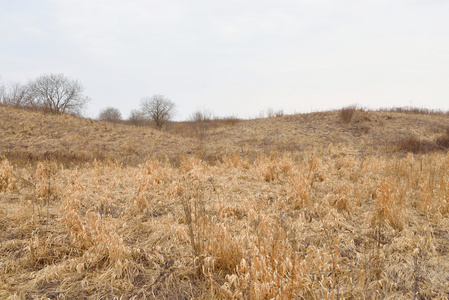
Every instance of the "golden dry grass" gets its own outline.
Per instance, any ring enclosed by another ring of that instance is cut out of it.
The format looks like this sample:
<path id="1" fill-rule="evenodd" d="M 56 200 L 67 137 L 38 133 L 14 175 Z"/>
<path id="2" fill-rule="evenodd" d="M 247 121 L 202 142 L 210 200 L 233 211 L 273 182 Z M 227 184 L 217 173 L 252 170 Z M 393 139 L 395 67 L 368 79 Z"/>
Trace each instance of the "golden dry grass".
<path id="1" fill-rule="evenodd" d="M 21 162 L 37 161 L 48 158 L 59 160 L 67 165 L 96 160 L 114 160 L 129 165 L 137 165 L 151 158 L 166 158 L 179 165 L 180 154 L 194 155 L 210 162 L 220 160 L 223 155 L 234 153 L 253 159 L 262 154 L 268 155 L 299 152 L 304 153 L 316 152 L 333 144 L 351 148 L 356 154 L 367 155 L 389 152 L 397 148 L 397 142 L 404 138 L 413 137 L 426 141 L 434 141 L 444 134 L 449 126 L 449 114 L 422 114 L 402 112 L 381 112 L 356 110 L 349 124 L 342 123 L 339 111 L 319 112 L 306 114 L 288 115 L 263 119 L 237 121 L 233 119 L 192 124 L 184 123 L 171 124 L 170 130 L 161 132 L 145 126 L 136 127 L 125 124 L 91 120 L 67 115 L 53 115 L 0 106 L 0 129 L 2 133 L 2 141 L 0 145 L 0 155 L 4 155 L 12 161 Z"/>
<path id="2" fill-rule="evenodd" d="M 95 143 L 108 143 L 106 150 L 122 144 L 125 138 L 137 142 L 144 137 L 140 151 L 161 151 L 156 155 L 150 153 L 136 166 L 136 159 L 127 165 L 123 150 L 107 151 L 107 158 L 67 167 L 58 159 L 18 163 L 4 158 L 0 162 L 0 298 L 13 299 L 192 299 L 447 299 L 449 292 L 449 153 L 439 152 L 422 155 L 384 153 L 391 129 L 391 138 L 412 132 L 421 138 L 431 139 L 441 134 L 437 129 L 446 127 L 447 116 L 357 111 L 348 125 L 339 123 L 337 111 L 245 121 L 230 126 L 213 128 L 200 140 L 183 138 L 151 130 L 61 116 L 42 114 L 5 109 L 9 123 L 2 116 L 1 131 L 17 131 L 16 122 L 30 129 L 30 138 L 11 132 L 6 145 L 25 145 L 29 151 L 59 150 L 63 140 L 71 144 L 70 135 L 83 127 L 87 141 L 84 145 L 87 156 Z M 355 134 L 357 126 L 370 126 L 367 133 Z M 380 146 L 370 142 L 374 136 L 382 139 Z M 73 142 L 68 149 L 79 151 L 80 144 Z M 286 147 L 289 138 L 300 147 Z M 13 150 L 2 144 L 2 153 Z M 216 160 L 207 160 L 206 154 L 215 156 Z M 150 143 L 163 143 L 158 149 Z M 42 147 L 35 145 L 40 138 Z"/>
<path id="3" fill-rule="evenodd" d="M 412 136 L 426 140 L 434 140 L 443 134 L 449 125 L 449 116 L 444 114 L 413 114 L 400 112 L 381 112 L 356 110 L 349 124 L 342 123 L 339 111 L 319 112 L 245 121 L 229 128 L 223 127 L 213 130 L 208 139 L 212 145 L 219 145 L 220 149 L 230 148 L 242 151 L 256 151 L 260 153 L 271 153 L 303 151 L 318 151 L 332 144 L 336 145 L 340 144 L 351 148 L 360 154 L 371 154 L 380 152 L 388 152 L 392 150 L 392 145 L 402 138 Z"/>
<path id="4" fill-rule="evenodd" d="M 0 106 L 0 129 L 2 133 L 2 141 L 0 145 L 0 154 L 4 155 L 12 160 L 22 162 L 35 161 L 45 159 L 56 159 L 63 162 L 79 164 L 81 162 L 91 162 L 95 160 L 116 160 L 128 164 L 139 164 L 151 157 L 165 157 L 166 153 L 170 153 L 174 150 L 183 152 L 194 144 L 191 140 L 178 138 L 163 132 L 157 131 L 148 127 L 135 127 L 130 125 L 85 119 L 69 115 L 56 115 L 48 114 L 38 111 L 30 111 L 8 107 Z"/>

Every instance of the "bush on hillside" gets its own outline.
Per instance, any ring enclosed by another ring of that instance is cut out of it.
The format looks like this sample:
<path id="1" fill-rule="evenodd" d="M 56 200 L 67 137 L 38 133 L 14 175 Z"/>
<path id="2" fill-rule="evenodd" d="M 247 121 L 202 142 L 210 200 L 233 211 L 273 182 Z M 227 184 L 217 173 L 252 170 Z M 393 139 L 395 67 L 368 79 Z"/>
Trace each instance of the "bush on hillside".
<path id="1" fill-rule="evenodd" d="M 339 114 L 341 122 L 344 124 L 349 124 L 351 121 L 356 110 L 357 110 L 357 106 L 356 105 L 352 105 L 350 106 L 344 107 L 341 109 Z"/>
<path id="2" fill-rule="evenodd" d="M 415 154 L 420 153 L 426 153 L 430 151 L 435 150 L 435 143 L 434 143 L 430 141 L 425 141 L 414 136 L 409 136 L 398 140 L 397 145 L 398 149 L 401 151 L 406 152 L 410 152 Z"/>
<path id="3" fill-rule="evenodd" d="M 137 126 L 143 125 L 146 120 L 145 116 L 143 112 L 139 110 L 132 110 L 130 113 L 128 120 L 130 124 Z"/>
<path id="4" fill-rule="evenodd" d="M 436 139 L 436 144 L 442 149 L 449 149 L 449 127 L 447 127 L 445 132 L 442 136 Z"/>
<path id="5" fill-rule="evenodd" d="M 98 118 L 101 120 L 113 122 L 117 122 L 122 120 L 122 116 L 120 112 L 117 108 L 110 107 L 103 109 L 100 113 Z"/>

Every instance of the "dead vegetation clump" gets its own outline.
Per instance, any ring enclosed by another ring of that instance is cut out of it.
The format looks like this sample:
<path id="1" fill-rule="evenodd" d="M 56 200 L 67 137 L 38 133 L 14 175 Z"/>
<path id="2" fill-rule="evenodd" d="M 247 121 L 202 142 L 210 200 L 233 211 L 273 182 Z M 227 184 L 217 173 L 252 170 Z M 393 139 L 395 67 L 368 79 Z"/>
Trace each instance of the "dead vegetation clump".
<path id="1" fill-rule="evenodd" d="M 343 107 L 339 112 L 340 119 L 343 124 L 349 124 L 351 121 L 357 109 L 357 106 L 355 105 L 350 105 L 352 106 Z"/>
<path id="2" fill-rule="evenodd" d="M 431 141 L 424 140 L 416 137 L 417 136 L 409 136 L 402 139 L 401 139 L 397 142 L 397 146 L 399 151 L 415 153 L 415 154 L 420 153 L 426 153 L 431 151 L 435 151 L 437 149 L 435 144 Z"/>
<path id="3" fill-rule="evenodd" d="M 442 149 L 449 149 L 449 126 L 442 135 L 435 140 L 436 144 Z"/>
<path id="4" fill-rule="evenodd" d="M 432 140 L 422 139 L 412 135 L 398 140 L 396 144 L 398 150 L 404 152 L 409 152 L 417 154 L 418 153 L 425 153 L 439 151 L 447 151 L 449 148 L 449 130 L 447 127 L 446 130 L 438 137 Z"/>
<path id="5" fill-rule="evenodd" d="M 13 169 L 13 167 L 8 160 L 3 158 L 0 163 L 0 192 L 3 190 L 14 189 L 16 186 L 16 180 L 14 176 Z"/>

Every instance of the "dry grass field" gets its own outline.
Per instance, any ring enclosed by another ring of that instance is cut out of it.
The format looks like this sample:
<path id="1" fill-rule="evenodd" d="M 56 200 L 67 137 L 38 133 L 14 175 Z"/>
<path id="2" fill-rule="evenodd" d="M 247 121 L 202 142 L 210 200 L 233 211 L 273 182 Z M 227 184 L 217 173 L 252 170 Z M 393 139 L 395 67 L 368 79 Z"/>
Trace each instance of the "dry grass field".
<path id="1" fill-rule="evenodd" d="M 0 299 L 447 299 L 449 295 L 449 120 L 448 114 L 401 111 L 373 111 L 355 110 L 349 121 L 345 121 L 340 111 L 320 112 L 223 123 L 213 125 L 178 123 L 162 132 L 149 128 L 96 121 L 64 115 L 51 115 L 0 106 Z"/>

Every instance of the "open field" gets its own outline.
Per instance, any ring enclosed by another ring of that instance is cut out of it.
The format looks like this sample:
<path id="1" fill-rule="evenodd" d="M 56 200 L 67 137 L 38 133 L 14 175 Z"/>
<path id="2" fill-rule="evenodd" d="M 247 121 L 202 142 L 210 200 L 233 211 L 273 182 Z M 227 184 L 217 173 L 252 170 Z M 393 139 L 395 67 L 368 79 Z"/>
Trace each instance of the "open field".
<path id="1" fill-rule="evenodd" d="M 0 298 L 13 299 L 205 299 L 447 299 L 449 291 L 449 154 L 440 141 L 449 125 L 449 117 L 444 114 L 356 111 L 349 123 L 341 122 L 338 111 L 249 120 L 214 126 L 202 132 L 185 128 L 190 124 L 179 124 L 162 133 L 146 127 L 137 127 L 0 107 L 0 128 L 3 138 L 0 147 L 0 220 Z M 436 142 L 440 148 L 413 154 L 402 151 L 399 143 L 410 136 L 426 145 Z"/>

